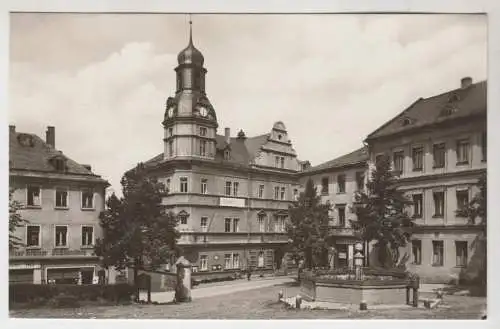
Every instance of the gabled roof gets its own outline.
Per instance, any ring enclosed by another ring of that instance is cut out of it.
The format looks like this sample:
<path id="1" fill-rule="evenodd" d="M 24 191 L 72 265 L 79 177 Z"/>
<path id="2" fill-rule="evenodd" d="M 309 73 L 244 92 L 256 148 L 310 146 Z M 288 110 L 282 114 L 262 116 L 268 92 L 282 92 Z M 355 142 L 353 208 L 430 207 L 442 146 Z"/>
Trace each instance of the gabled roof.
<path id="1" fill-rule="evenodd" d="M 248 166 L 252 160 L 256 157 L 261 147 L 268 141 L 269 134 L 257 135 L 259 136 L 245 138 L 231 137 L 229 143 L 226 142 L 225 136 L 221 135 L 216 135 L 216 149 L 218 153 L 215 158 L 216 161 L 221 161 L 224 159 L 225 162 Z M 161 153 L 145 162 L 144 164 L 149 167 L 155 166 L 163 161 L 163 153 Z M 224 157 L 223 150 L 228 149 L 230 150 L 230 159 L 225 161 Z"/>
<path id="2" fill-rule="evenodd" d="M 486 114 L 487 102 L 487 81 L 481 81 L 463 89 L 455 89 L 432 97 L 419 99 L 402 112 L 373 132 L 367 138 L 367 140 L 390 135 L 423 127 L 430 125 L 462 118 L 471 117 L 477 115 Z"/>
<path id="3" fill-rule="evenodd" d="M 107 182 L 93 173 L 83 165 L 76 162 L 66 156 L 61 152 L 49 145 L 41 138 L 34 134 L 15 132 L 11 131 L 9 135 L 9 170 L 19 170 L 52 173 L 59 173 L 51 160 L 59 158 L 65 160 L 66 169 L 62 174 L 72 174 L 88 176 L 94 180 L 99 179 L 104 183 Z"/>
<path id="4" fill-rule="evenodd" d="M 338 168 L 354 165 L 366 162 L 368 159 L 368 152 L 367 147 L 363 147 L 352 152 L 329 161 L 323 163 L 313 167 L 307 169 L 302 173 L 309 173 L 321 171 Z"/>

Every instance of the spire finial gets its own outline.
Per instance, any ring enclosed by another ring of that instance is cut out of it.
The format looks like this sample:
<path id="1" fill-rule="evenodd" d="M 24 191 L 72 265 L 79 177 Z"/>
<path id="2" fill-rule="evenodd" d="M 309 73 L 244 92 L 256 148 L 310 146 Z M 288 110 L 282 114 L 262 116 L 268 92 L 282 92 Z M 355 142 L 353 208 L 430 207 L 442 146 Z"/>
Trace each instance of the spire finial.
<path id="1" fill-rule="evenodd" d="M 192 23 L 191 14 L 189 14 L 189 21 L 190 29 L 189 34 L 190 32 L 189 37 L 189 44 L 193 45 L 192 44 Z"/>

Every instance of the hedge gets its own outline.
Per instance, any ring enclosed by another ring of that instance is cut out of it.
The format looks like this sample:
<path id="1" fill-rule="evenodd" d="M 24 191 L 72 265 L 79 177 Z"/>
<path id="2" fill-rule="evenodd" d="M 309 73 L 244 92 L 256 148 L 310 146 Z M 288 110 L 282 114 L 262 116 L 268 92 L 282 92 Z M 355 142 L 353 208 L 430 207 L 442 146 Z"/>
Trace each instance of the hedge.
<path id="1" fill-rule="evenodd" d="M 103 300 L 117 302 L 126 301 L 130 301 L 131 297 L 135 292 L 134 288 L 131 284 L 122 283 L 111 285 L 77 285 L 63 284 L 59 285 L 43 284 L 10 284 L 9 289 L 9 303 L 29 303 L 42 304 L 51 300 L 61 298 L 60 296 L 73 297 L 80 301 L 92 301 Z"/>

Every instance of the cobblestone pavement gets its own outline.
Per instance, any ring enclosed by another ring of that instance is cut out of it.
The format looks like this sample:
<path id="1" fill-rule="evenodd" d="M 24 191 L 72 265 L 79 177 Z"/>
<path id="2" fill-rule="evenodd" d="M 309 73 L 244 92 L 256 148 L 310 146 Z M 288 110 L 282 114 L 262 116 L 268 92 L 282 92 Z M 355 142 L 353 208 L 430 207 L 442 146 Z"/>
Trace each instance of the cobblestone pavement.
<path id="1" fill-rule="evenodd" d="M 10 317 L 23 318 L 140 318 L 148 319 L 159 318 L 196 319 L 345 319 L 349 318 L 360 319 L 479 319 L 486 306 L 486 298 L 459 296 L 445 296 L 444 301 L 445 307 L 431 310 L 423 309 L 413 309 L 353 311 L 331 310 L 296 310 L 286 309 L 282 304 L 277 302 L 278 292 L 282 289 L 287 296 L 294 296 L 299 292 L 299 288 L 287 283 L 287 285 L 273 286 L 202 298 L 194 299 L 191 303 L 179 304 L 154 305 L 105 306 L 85 307 L 74 309 L 48 309 L 14 310 L 10 312 Z"/>

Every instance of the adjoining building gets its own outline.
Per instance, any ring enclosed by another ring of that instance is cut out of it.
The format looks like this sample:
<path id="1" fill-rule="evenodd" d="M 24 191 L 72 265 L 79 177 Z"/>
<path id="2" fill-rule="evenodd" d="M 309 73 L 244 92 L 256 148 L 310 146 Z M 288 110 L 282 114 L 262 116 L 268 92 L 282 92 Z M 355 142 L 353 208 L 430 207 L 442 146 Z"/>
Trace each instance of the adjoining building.
<path id="1" fill-rule="evenodd" d="M 366 183 L 366 175 L 368 164 L 368 149 L 364 147 L 350 153 L 318 165 L 308 168 L 299 174 L 301 184 L 303 187 L 308 179 L 312 180 L 317 192 L 321 197 L 322 203 L 328 203 L 331 205 L 330 220 L 329 224 L 330 228 L 329 240 L 330 252 L 329 258 L 331 267 L 352 267 L 354 263 L 354 246 L 359 240 L 355 235 L 351 225 L 351 221 L 356 219 L 356 215 L 352 211 L 352 206 L 354 201 L 356 191 L 364 191 Z"/>
<path id="2" fill-rule="evenodd" d="M 26 246 L 10 251 L 9 257 L 9 283 L 73 283 L 88 284 L 96 281 L 99 269 L 99 261 L 93 250 L 94 241 L 101 233 L 98 216 L 104 208 L 105 189 L 109 185 L 107 181 L 92 172 L 90 165 L 82 165 L 70 159 L 55 147 L 55 127 L 48 127 L 45 141 L 34 134 L 16 132 L 15 126 L 10 126 L 9 163 L 10 188 L 14 190 L 13 199 L 23 204 L 19 214 L 29 222 L 23 227 L 19 227 L 15 233 Z"/>
<path id="3" fill-rule="evenodd" d="M 285 228 L 289 205 L 297 196 L 299 186 L 296 175 L 307 163 L 298 160 L 283 122 L 275 122 L 267 134 L 249 137 L 241 130 L 233 137 L 229 128 L 225 128 L 223 136 L 217 133 L 218 125 L 216 110 L 209 100 L 206 93 L 204 59 L 202 53 L 193 46 L 191 29 L 188 46 L 179 53 L 176 71 L 176 95 L 167 99 L 163 124 L 164 128 L 163 153 L 143 163 L 151 175 L 156 177 L 167 186 L 163 199 L 163 205 L 178 216 L 178 228 L 181 234 L 178 244 L 182 247 L 183 254 L 193 265 L 193 271 L 216 272 L 228 272 L 249 268 L 260 271 L 279 269 L 284 265 L 292 265 L 284 255 L 284 247 L 287 243 Z"/>
<path id="4" fill-rule="evenodd" d="M 456 216 L 456 210 L 467 205 L 478 190 L 476 186 L 479 176 L 487 170 L 486 100 L 487 82 L 472 83 L 472 78 L 464 78 L 461 82 L 461 87 L 435 96 L 419 99 L 394 118 L 369 135 L 366 139 L 369 148 L 370 160 L 373 164 L 378 156 L 385 153 L 391 157 L 394 169 L 399 175 L 398 185 L 414 203 L 411 212 L 417 226 L 413 233 L 408 252 L 412 255 L 410 269 L 420 274 L 425 281 L 446 282 L 455 280 L 466 271 L 478 271 L 468 266 L 475 257 L 482 257 L 476 254 L 474 241 L 483 228 L 478 225 L 470 225 L 467 218 Z"/>

